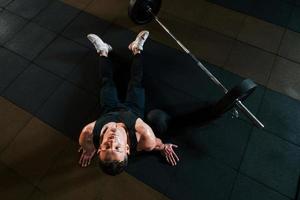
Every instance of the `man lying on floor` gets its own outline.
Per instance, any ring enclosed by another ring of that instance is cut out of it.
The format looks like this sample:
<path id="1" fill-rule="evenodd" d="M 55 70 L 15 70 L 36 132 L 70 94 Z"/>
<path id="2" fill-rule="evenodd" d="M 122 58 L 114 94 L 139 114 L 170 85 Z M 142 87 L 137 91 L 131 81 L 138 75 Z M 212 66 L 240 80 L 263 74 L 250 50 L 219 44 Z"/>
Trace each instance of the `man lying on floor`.
<path id="1" fill-rule="evenodd" d="M 164 144 L 160 139 L 156 137 L 150 126 L 143 121 L 144 117 L 145 92 L 142 85 L 143 71 L 143 57 L 142 52 L 144 43 L 148 37 L 149 31 L 142 31 L 137 36 L 135 40 L 127 47 L 132 51 L 133 57 L 133 62 L 131 68 L 131 73 L 125 102 L 121 103 L 117 95 L 117 90 L 113 81 L 113 67 L 110 59 L 113 57 L 112 47 L 108 44 L 103 42 L 99 37 L 93 34 L 89 34 L 88 38 L 94 45 L 99 56 L 100 62 L 100 73 L 102 77 L 102 81 L 100 95 L 101 113 L 100 118 L 84 127 L 80 135 L 79 140 L 80 147 L 79 152 L 82 152 L 79 163 L 83 167 L 87 167 L 90 163 L 94 155 L 97 153 L 99 160 L 99 164 L 103 171 L 111 175 L 115 175 L 121 173 L 127 165 L 129 155 L 141 151 L 160 151 L 170 165 L 176 165 L 179 159 L 173 149 L 177 145 L 171 144 Z"/>

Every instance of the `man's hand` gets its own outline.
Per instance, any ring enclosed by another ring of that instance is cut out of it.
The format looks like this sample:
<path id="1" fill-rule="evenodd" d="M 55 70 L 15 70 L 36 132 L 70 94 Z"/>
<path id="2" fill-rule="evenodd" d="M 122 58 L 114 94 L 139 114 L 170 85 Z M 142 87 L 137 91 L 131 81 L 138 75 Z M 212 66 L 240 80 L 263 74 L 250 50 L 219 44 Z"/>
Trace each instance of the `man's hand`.
<path id="1" fill-rule="evenodd" d="M 173 166 L 175 166 L 179 160 L 178 156 L 176 154 L 173 149 L 173 147 L 177 148 L 179 146 L 172 144 L 164 144 L 164 146 L 163 150 L 161 150 L 162 155 L 166 157 L 167 162 Z"/>
<path id="2" fill-rule="evenodd" d="M 92 159 L 95 154 L 96 150 L 95 148 L 89 151 L 88 151 L 84 149 L 82 148 L 84 147 L 80 147 L 78 151 L 79 152 L 83 151 L 82 152 L 81 156 L 79 162 L 79 163 L 81 166 L 82 167 L 88 167 L 86 166 L 90 165 L 90 163 Z"/>

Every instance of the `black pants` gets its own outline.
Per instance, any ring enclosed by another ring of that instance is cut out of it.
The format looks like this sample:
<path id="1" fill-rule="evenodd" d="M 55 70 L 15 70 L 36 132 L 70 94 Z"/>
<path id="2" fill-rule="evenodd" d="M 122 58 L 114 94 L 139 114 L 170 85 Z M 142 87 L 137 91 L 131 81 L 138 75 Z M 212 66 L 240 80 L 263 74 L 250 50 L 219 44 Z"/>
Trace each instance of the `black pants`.
<path id="1" fill-rule="evenodd" d="M 113 64 L 112 62 L 113 56 L 106 57 L 100 56 L 99 66 L 99 70 L 101 78 L 101 82 L 100 101 L 102 114 L 113 111 L 117 111 L 123 109 L 128 109 L 132 111 L 140 117 L 142 118 L 144 117 L 145 101 L 145 91 L 142 85 L 143 73 L 143 59 L 142 54 L 134 55 L 133 61 L 131 66 L 130 79 L 128 86 L 126 98 L 124 102 L 120 102 L 118 96 L 117 89 L 113 80 Z"/>

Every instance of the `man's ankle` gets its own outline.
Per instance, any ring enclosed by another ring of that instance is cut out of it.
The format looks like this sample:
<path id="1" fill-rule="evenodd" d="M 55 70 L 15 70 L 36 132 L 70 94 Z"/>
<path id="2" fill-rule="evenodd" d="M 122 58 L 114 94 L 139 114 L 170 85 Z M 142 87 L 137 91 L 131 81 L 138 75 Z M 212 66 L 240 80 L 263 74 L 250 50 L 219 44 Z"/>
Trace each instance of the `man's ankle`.
<path id="1" fill-rule="evenodd" d="M 108 57 L 108 52 L 102 51 L 103 52 L 99 52 L 99 56 L 104 57 Z"/>
<path id="2" fill-rule="evenodd" d="M 132 51 L 134 55 L 140 54 L 141 52 L 141 50 L 135 49 L 132 50 Z"/>

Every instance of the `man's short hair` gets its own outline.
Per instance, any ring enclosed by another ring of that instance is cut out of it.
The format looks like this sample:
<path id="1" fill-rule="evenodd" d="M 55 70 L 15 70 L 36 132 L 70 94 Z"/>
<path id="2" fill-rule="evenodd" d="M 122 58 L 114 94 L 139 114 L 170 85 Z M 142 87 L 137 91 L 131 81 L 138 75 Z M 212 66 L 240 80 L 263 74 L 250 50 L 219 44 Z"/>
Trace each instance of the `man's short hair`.
<path id="1" fill-rule="evenodd" d="M 100 159 L 99 160 L 99 165 L 102 170 L 106 173 L 113 176 L 119 174 L 124 171 L 128 164 L 128 157 L 126 154 L 123 161 L 109 160 L 104 161 Z"/>

